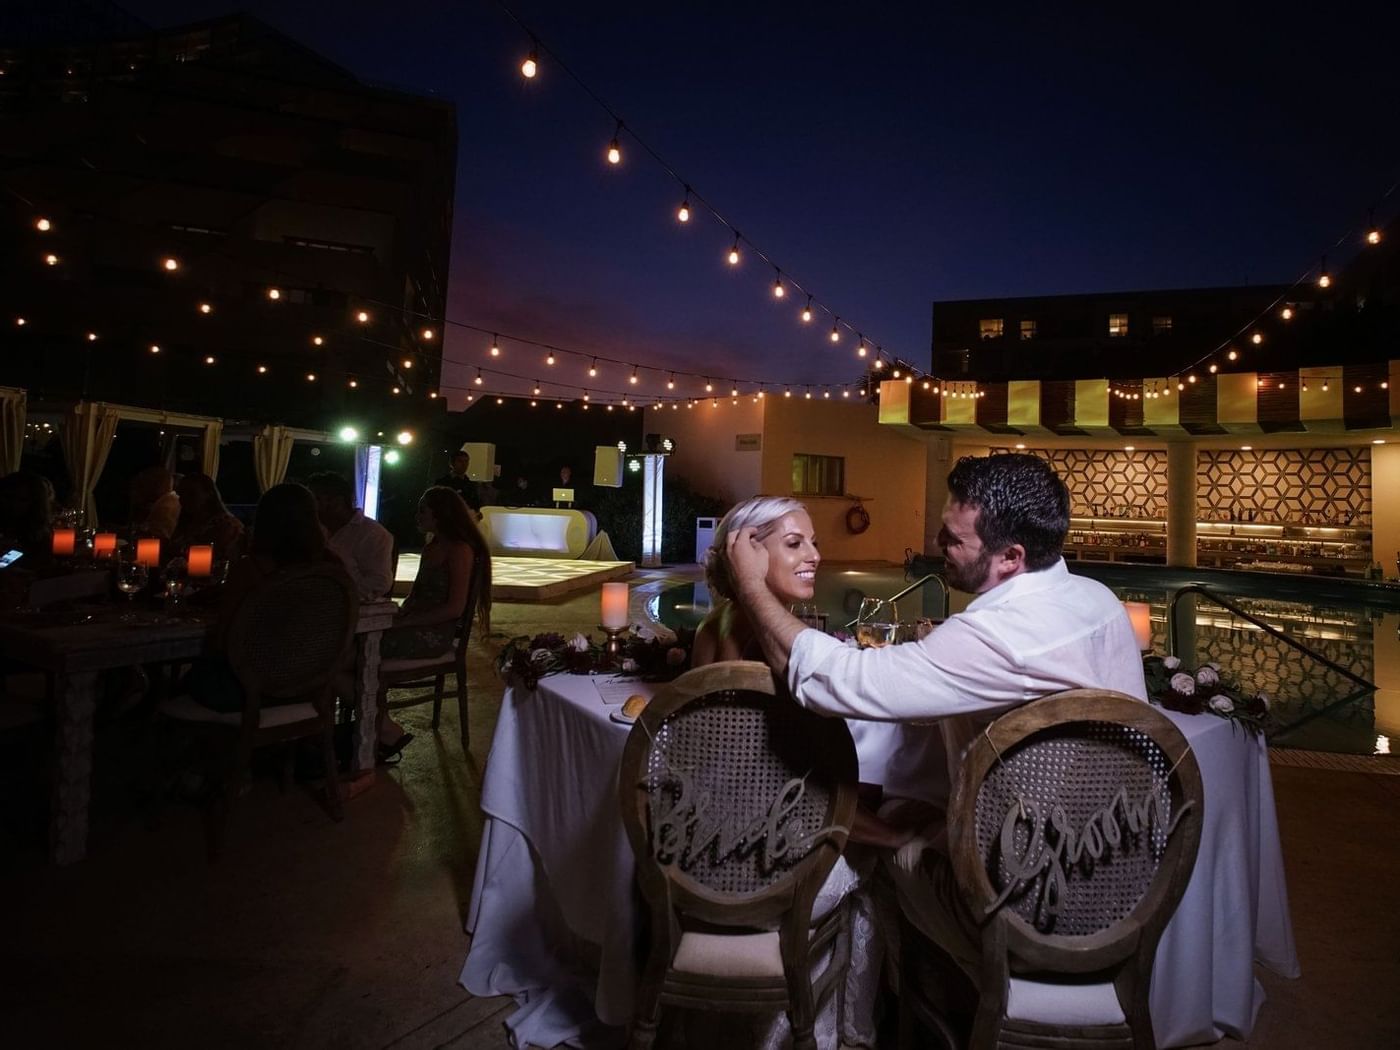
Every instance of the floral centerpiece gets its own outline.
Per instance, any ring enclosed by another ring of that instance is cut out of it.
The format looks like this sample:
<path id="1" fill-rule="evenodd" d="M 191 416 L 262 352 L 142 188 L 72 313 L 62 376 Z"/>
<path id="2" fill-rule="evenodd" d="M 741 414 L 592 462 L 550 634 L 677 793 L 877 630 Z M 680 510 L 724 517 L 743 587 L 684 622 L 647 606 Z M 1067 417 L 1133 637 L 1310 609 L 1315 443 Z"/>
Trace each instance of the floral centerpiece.
<path id="1" fill-rule="evenodd" d="M 1144 658 L 1144 673 L 1148 695 L 1152 702 L 1167 709 L 1189 714 L 1210 713 L 1233 721 L 1256 733 L 1264 730 L 1268 722 L 1271 701 L 1267 693 L 1260 691 L 1251 693 L 1222 674 L 1219 665 L 1213 662 L 1204 663 L 1194 670 L 1185 667 L 1179 657 L 1150 655 Z"/>
<path id="2" fill-rule="evenodd" d="M 682 673 L 688 667 L 693 631 L 675 636 L 644 626 L 632 628 L 621 640 L 621 652 L 616 666 L 610 665 L 602 642 L 595 642 L 590 634 L 577 633 L 568 638 L 558 633 L 544 633 L 533 636 L 523 635 L 513 638 L 502 647 L 497 660 L 497 669 L 502 678 L 518 682 L 527 689 L 534 689 L 540 678 L 557 673 L 588 674 L 604 672 L 615 672 L 650 681 L 666 681 Z"/>

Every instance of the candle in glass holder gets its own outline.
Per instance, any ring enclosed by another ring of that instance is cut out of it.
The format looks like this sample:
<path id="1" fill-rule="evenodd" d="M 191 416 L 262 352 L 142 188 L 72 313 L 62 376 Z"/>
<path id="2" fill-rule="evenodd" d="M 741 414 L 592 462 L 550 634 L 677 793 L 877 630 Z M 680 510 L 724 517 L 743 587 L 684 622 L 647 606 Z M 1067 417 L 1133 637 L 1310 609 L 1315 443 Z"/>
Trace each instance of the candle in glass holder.
<path id="1" fill-rule="evenodd" d="M 623 628 L 629 625 L 628 604 L 628 584 L 621 582 L 610 582 L 602 584 L 601 615 L 601 625 L 606 628 Z"/>
<path id="2" fill-rule="evenodd" d="M 1152 633 L 1150 617 L 1150 607 L 1147 603 L 1135 602 L 1123 602 L 1124 607 L 1128 615 L 1140 651 L 1147 652 L 1152 649 Z"/>
<path id="3" fill-rule="evenodd" d="M 190 547 L 187 555 L 188 575 L 192 577 L 206 577 L 212 574 L 213 546 L 203 545 Z"/>
<path id="4" fill-rule="evenodd" d="M 55 529 L 52 534 L 52 553 L 57 556 L 70 556 L 74 554 L 76 538 L 76 530 L 69 528 Z"/>
<path id="5" fill-rule="evenodd" d="M 117 534 L 109 533 L 96 533 L 93 538 L 93 552 L 95 558 L 105 558 L 112 557 L 116 551 Z"/>
<path id="6" fill-rule="evenodd" d="M 136 559 L 138 563 L 151 568 L 159 567 L 160 551 L 160 540 L 156 538 L 144 538 L 137 541 Z"/>

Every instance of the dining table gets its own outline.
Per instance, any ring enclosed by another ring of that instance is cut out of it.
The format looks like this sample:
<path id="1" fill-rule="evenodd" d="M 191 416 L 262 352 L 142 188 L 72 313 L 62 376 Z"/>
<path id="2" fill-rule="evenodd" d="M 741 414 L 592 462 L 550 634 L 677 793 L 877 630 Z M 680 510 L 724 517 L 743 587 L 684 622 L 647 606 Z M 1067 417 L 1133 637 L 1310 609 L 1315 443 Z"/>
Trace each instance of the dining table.
<path id="1" fill-rule="evenodd" d="M 616 721 L 617 704 L 627 691 L 649 696 L 659 687 L 642 681 L 621 685 L 607 677 L 562 674 L 543 678 L 533 687 L 507 686 L 485 770 L 482 797 L 485 820 L 466 927 L 472 941 L 459 980 L 473 995 L 513 995 L 518 1007 L 505 1021 L 514 1045 L 547 1047 L 609 1041 L 631 1020 L 646 910 L 634 887 L 634 863 L 617 802 L 616 776 L 629 727 Z M 1266 996 L 1254 970 L 1256 961 L 1287 978 L 1300 974 L 1292 930 L 1266 744 L 1261 737 L 1222 717 L 1164 712 L 1185 734 L 1197 758 L 1207 799 L 1196 868 L 1156 953 L 1149 1004 L 1159 1047 L 1212 1043 L 1224 1035 L 1247 1039 Z M 867 735 L 860 779 L 879 778 L 882 762 L 907 770 L 893 753 L 881 754 L 899 735 L 881 731 Z M 924 754 L 918 764 L 931 769 L 938 764 Z"/>
<path id="2" fill-rule="evenodd" d="M 68 607 L 18 610 L 0 614 L 0 658 L 48 674 L 55 711 L 55 755 L 50 807 L 49 854 L 55 864 L 70 864 L 86 856 L 94 744 L 94 722 L 102 673 L 144 665 L 192 661 L 207 652 L 218 611 L 210 604 L 183 603 L 166 609 L 145 605 L 120 606 L 110 603 L 91 603 Z M 355 706 L 358 714 L 351 763 L 353 770 L 374 770 L 378 695 L 379 644 L 382 633 L 392 624 L 397 606 L 390 600 L 362 603 L 356 626 Z"/>

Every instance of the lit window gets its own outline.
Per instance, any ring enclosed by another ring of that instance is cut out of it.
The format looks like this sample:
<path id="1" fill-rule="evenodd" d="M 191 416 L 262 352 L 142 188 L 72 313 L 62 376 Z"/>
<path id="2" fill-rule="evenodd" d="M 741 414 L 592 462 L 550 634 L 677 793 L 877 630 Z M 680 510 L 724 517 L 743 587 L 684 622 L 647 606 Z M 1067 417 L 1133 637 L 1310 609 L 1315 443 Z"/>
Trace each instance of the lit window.
<path id="1" fill-rule="evenodd" d="M 984 340 L 997 339 L 1003 337 L 1003 319 L 999 318 L 979 320 L 979 330 L 980 338 Z"/>
<path id="2" fill-rule="evenodd" d="M 1154 336 L 1160 336 L 1170 334 L 1173 327 L 1173 318 L 1169 315 L 1161 315 L 1152 317 L 1152 331 Z"/>
<path id="3" fill-rule="evenodd" d="M 1037 332 L 1037 322 L 1034 320 L 1021 320 L 1019 326 L 1020 336 L 1021 340 L 1030 340 L 1036 338 Z"/>
<path id="4" fill-rule="evenodd" d="M 844 495 L 844 457 L 797 453 L 792 458 L 792 491 L 794 495 L 816 495 L 839 496 Z"/>
<path id="5" fill-rule="evenodd" d="M 1108 335 L 1111 337 L 1123 337 L 1128 334 L 1129 326 L 1129 319 L 1127 314 L 1119 313 L 1109 314 L 1108 321 Z"/>

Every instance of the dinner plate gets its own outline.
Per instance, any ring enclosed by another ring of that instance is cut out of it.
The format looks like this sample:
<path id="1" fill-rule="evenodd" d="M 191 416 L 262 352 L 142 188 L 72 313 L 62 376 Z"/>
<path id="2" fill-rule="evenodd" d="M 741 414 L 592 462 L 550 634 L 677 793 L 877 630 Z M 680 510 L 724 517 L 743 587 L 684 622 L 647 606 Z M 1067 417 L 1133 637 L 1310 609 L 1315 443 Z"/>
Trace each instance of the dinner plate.
<path id="1" fill-rule="evenodd" d="M 635 724 L 636 718 L 627 716 L 620 708 L 609 713 L 610 719 L 616 723 L 629 726 Z"/>

